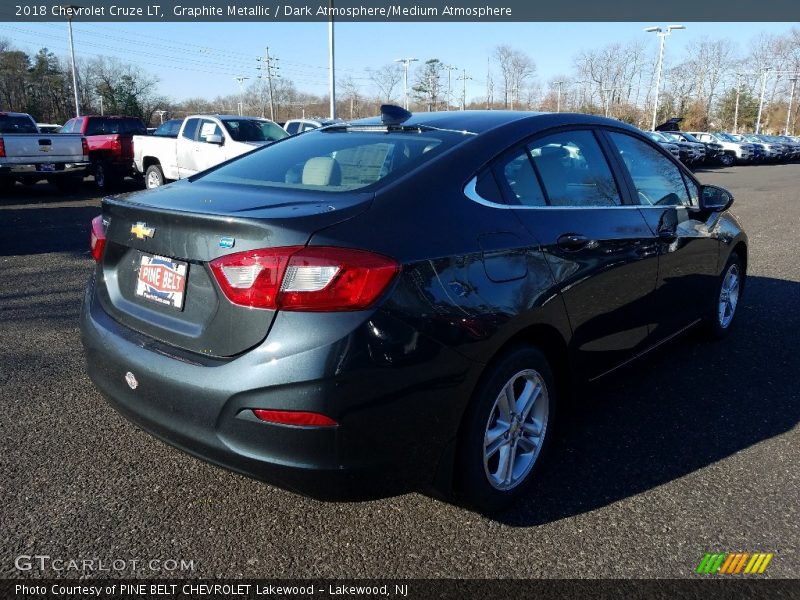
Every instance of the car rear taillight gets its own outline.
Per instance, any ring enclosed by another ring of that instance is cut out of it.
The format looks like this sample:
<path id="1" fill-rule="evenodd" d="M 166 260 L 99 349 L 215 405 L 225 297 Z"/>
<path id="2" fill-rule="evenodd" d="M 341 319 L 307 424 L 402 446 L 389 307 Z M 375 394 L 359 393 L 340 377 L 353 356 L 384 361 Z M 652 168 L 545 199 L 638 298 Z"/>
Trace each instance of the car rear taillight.
<path id="1" fill-rule="evenodd" d="M 2 138 L 0 138 L 0 157 L 5 157 L 6 155 L 4 142 Z"/>
<path id="2" fill-rule="evenodd" d="M 386 289 L 400 269 L 400 265 L 388 257 L 361 250 L 333 247 L 304 247 L 292 246 L 235 253 L 211 261 L 210 266 L 225 296 L 233 303 L 249 307 L 301 311 L 348 311 L 365 309 L 372 305 Z"/>
<path id="3" fill-rule="evenodd" d="M 332 427 L 339 426 L 337 422 L 329 417 L 319 413 L 300 411 L 270 410 L 264 409 L 253 409 L 253 412 L 258 419 L 267 422 L 286 425 L 324 427 Z"/>
<path id="4" fill-rule="evenodd" d="M 105 227 L 101 215 L 99 215 L 91 221 L 90 248 L 92 256 L 98 264 L 101 261 L 106 241 Z"/>
<path id="5" fill-rule="evenodd" d="M 82 152 L 84 156 L 88 156 L 89 152 L 89 148 L 88 143 L 85 137 L 81 137 L 82 148 Z"/>

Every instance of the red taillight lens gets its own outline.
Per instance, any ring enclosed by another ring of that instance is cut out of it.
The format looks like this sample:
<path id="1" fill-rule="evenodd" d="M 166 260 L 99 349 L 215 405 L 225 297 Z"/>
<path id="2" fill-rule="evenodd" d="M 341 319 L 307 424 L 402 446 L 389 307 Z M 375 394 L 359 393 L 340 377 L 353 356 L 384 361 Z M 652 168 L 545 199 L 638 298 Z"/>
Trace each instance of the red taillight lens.
<path id="1" fill-rule="evenodd" d="M 91 222 L 90 245 L 91 253 L 96 262 L 101 262 L 106 241 L 105 228 L 102 220 L 102 216 L 98 215 Z"/>
<path id="2" fill-rule="evenodd" d="M 5 157 L 6 155 L 5 147 L 4 142 L 2 138 L 0 138 L 0 157 Z"/>
<path id="3" fill-rule="evenodd" d="M 253 409 L 255 416 L 263 421 L 286 425 L 324 427 L 329 427 L 338 426 L 337 422 L 323 414 L 311 412 L 257 409 Z"/>
<path id="4" fill-rule="evenodd" d="M 244 306 L 272 309 L 277 308 L 277 298 L 285 269 L 292 254 L 300 250 L 302 246 L 295 246 L 235 253 L 211 261 L 210 266 L 225 296 L 233 303 Z"/>
<path id="5" fill-rule="evenodd" d="M 84 156 L 88 156 L 89 152 L 89 147 L 86 138 L 82 137 L 81 139 L 82 145 L 82 152 Z"/>
<path id="6" fill-rule="evenodd" d="M 299 247 L 295 246 L 236 253 L 211 261 L 210 266 L 226 297 L 236 304 L 259 308 L 301 311 L 345 311 L 366 309 L 375 302 L 400 270 L 400 265 L 390 258 L 361 250 L 332 247 Z"/>

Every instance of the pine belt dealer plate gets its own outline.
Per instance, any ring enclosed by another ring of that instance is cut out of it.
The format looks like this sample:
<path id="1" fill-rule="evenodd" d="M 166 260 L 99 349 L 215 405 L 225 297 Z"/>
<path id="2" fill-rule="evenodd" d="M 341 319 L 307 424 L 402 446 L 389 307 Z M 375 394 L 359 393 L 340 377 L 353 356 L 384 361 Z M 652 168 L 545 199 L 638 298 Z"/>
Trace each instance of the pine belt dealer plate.
<path id="1" fill-rule="evenodd" d="M 140 263 L 135 295 L 177 310 L 182 310 L 184 301 L 187 263 L 160 256 L 143 254 Z"/>

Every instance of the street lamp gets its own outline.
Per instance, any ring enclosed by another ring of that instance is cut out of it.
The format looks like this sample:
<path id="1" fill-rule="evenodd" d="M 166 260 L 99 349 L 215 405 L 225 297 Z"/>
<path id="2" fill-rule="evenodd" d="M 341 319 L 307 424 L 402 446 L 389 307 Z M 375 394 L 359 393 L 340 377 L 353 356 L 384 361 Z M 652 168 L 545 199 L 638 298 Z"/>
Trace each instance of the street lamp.
<path id="1" fill-rule="evenodd" d="M 239 103 L 238 112 L 239 116 L 242 116 L 243 112 L 244 105 L 243 100 L 244 100 L 243 91 L 243 87 L 244 81 L 249 80 L 251 77 L 243 76 L 235 76 L 234 79 L 239 82 L 240 92 L 240 99 Z"/>
<path id="2" fill-rule="evenodd" d="M 673 30 L 685 29 L 684 25 L 670 25 L 663 29 L 660 27 L 647 27 L 643 31 L 655 33 L 660 37 L 660 45 L 659 58 L 657 70 L 657 77 L 655 87 L 655 94 L 653 116 L 651 129 L 655 130 L 656 126 L 658 105 L 659 96 L 660 80 L 662 71 L 665 40 Z"/>
<path id="3" fill-rule="evenodd" d="M 73 38 L 72 19 L 74 13 L 81 7 L 74 5 L 66 5 L 62 7 L 67 18 L 71 60 L 71 66 L 76 117 L 80 117 L 80 108 L 77 85 L 76 65 L 75 58 Z"/>
<path id="4" fill-rule="evenodd" d="M 557 86 L 557 110 L 556 112 L 560 113 L 561 109 L 561 104 L 562 86 L 566 81 L 560 80 L 552 83 Z"/>
<path id="5" fill-rule="evenodd" d="M 401 58 L 399 59 L 395 59 L 393 62 L 402 63 L 404 67 L 404 107 L 407 111 L 409 106 L 408 89 L 408 74 L 409 66 L 412 62 L 416 62 L 419 60 L 415 58 Z"/>
<path id="6" fill-rule="evenodd" d="M 757 120 L 755 132 L 756 135 L 760 134 L 761 120 L 763 106 L 766 88 L 767 77 L 768 73 L 773 68 L 769 67 L 765 67 L 762 72 L 762 86 L 761 90 Z"/>
<path id="7" fill-rule="evenodd" d="M 790 135 L 790 124 L 792 108 L 794 93 L 795 93 L 795 88 L 798 77 L 794 76 L 788 80 L 792 83 L 791 88 L 789 103 L 788 107 L 787 116 L 785 131 L 785 135 Z"/>
<path id="8" fill-rule="evenodd" d="M 160 119 L 160 124 L 163 124 L 163 118 L 164 116 L 168 111 L 161 109 L 154 111 L 159 117 Z"/>

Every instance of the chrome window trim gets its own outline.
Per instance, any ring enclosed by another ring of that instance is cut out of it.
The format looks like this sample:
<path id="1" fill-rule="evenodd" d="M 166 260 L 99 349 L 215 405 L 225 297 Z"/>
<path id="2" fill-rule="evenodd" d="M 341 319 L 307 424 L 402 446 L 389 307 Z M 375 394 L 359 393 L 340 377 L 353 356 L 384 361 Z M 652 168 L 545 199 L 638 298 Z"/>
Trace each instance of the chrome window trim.
<path id="1" fill-rule="evenodd" d="M 477 174 L 465 186 L 463 192 L 465 196 L 474 202 L 491 208 L 507 210 L 511 209 L 524 210 L 576 210 L 599 209 L 639 209 L 643 208 L 660 209 L 667 208 L 671 206 L 687 208 L 691 208 L 684 205 L 667 205 L 663 206 L 649 205 L 620 205 L 598 206 L 535 206 L 499 204 L 486 199 L 481 196 L 477 193 Z"/>

